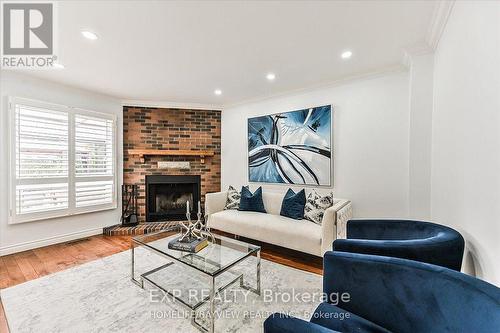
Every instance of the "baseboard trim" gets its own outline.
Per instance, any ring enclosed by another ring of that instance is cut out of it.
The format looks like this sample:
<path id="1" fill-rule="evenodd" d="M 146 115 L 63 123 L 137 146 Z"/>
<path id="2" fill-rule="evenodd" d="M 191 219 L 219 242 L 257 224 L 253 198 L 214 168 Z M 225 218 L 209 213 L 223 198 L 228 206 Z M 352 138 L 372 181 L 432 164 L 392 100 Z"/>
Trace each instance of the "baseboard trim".
<path id="1" fill-rule="evenodd" d="M 21 243 L 16 244 L 3 247 L 0 247 L 0 256 L 2 256 L 15 253 L 29 250 L 37 248 L 55 244 L 69 241 L 77 239 L 95 235 L 102 234 L 103 228 L 99 227 L 71 233 L 55 236 L 39 240 L 32 241 Z"/>

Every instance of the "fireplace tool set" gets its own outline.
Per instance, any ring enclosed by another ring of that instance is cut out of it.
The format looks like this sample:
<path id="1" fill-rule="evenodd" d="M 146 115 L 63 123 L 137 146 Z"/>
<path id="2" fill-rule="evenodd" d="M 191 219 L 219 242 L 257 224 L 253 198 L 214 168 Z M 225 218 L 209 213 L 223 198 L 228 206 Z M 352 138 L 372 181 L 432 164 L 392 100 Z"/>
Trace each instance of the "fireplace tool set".
<path id="1" fill-rule="evenodd" d="M 138 207 L 137 205 L 138 191 L 138 185 L 134 185 L 124 184 L 122 187 L 122 209 L 121 222 L 122 226 L 134 226 L 138 224 L 138 215 L 137 211 Z"/>

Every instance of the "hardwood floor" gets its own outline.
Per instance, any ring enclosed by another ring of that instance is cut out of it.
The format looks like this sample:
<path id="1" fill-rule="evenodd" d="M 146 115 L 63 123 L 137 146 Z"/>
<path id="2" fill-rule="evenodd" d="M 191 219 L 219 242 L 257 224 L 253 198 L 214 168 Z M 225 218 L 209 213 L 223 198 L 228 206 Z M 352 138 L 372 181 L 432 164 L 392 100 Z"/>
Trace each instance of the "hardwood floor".
<path id="1" fill-rule="evenodd" d="M 0 257 L 0 289 L 6 288 L 75 266 L 94 260 L 121 252 L 129 249 L 131 236 L 108 236 L 98 235 L 78 240 L 49 246 Z M 251 240 L 249 242 L 262 246 L 261 258 L 299 269 L 318 274 L 322 274 L 322 263 L 321 258 L 307 255 L 302 253 Z M 0 299 L 0 333 L 8 333 L 9 331 L 2 304 Z M 223 234 L 227 236 L 233 235 Z"/>
<path id="2" fill-rule="evenodd" d="M 9 330 L 5 316 L 2 303 L 0 301 L 0 332 L 4 333 L 8 333 L 9 331 Z"/>
<path id="3" fill-rule="evenodd" d="M 49 246 L 0 257 L 0 289 L 6 288 L 78 265 L 123 251 L 130 248 L 130 236 L 105 236 L 99 235 L 83 239 Z M 9 331 L 2 304 L 0 300 L 0 333 L 8 333 Z"/>

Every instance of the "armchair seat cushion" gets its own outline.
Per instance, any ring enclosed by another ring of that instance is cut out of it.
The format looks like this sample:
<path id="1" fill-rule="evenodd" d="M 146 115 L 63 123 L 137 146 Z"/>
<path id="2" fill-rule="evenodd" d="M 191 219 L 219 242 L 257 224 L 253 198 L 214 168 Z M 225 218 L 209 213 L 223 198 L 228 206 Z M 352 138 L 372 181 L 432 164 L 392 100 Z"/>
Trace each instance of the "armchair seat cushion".
<path id="1" fill-rule="evenodd" d="M 331 333 L 341 333 L 319 325 L 296 318 L 283 314 L 279 313 L 275 313 L 266 319 L 264 323 L 264 333 Z"/>
<path id="2" fill-rule="evenodd" d="M 311 319 L 311 322 L 321 326 L 323 326 L 335 331 L 346 333 L 392 333 L 376 324 L 371 322 L 348 311 L 342 309 L 334 305 L 324 302 L 319 305 L 315 311 Z"/>
<path id="3" fill-rule="evenodd" d="M 267 318 L 264 324 L 264 332 L 268 333 L 321 333 L 391 333 L 391 332 L 375 324 L 352 313 L 342 309 L 334 305 L 324 302 L 318 306 L 309 322 L 283 314 L 276 313 Z"/>

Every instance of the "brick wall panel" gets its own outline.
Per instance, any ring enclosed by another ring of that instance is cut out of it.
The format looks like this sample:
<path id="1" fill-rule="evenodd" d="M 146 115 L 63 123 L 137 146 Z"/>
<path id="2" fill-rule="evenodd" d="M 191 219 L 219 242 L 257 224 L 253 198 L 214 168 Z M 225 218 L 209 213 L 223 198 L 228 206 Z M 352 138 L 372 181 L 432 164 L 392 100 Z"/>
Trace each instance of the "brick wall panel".
<path id="1" fill-rule="evenodd" d="M 139 184 L 139 196 L 138 200 L 140 221 L 145 219 L 145 175 L 201 175 L 201 180 L 202 203 L 206 193 L 220 191 L 220 169 L 221 165 L 220 152 L 221 140 L 220 119 L 220 111 L 132 107 L 124 106 L 123 114 L 124 184 Z M 212 150 L 216 154 L 212 157 L 206 157 L 203 165 L 199 157 L 189 156 L 148 156 L 143 163 L 138 156 L 128 156 L 128 149 Z M 192 167 L 188 170 L 172 169 L 157 169 L 157 161 L 189 161 Z"/>

